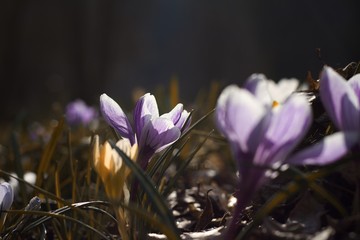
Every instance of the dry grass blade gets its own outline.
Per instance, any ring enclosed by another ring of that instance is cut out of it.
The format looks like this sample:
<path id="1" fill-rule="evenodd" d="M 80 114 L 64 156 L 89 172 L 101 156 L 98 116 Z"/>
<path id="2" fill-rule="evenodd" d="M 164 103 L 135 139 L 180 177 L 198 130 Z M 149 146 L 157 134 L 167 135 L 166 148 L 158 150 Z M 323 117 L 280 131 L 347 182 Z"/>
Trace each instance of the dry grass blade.
<path id="1" fill-rule="evenodd" d="M 41 186 L 43 181 L 43 174 L 46 173 L 55 149 L 58 142 L 61 136 L 63 129 L 65 120 L 63 116 L 55 128 L 50 140 L 46 146 L 41 158 L 39 166 L 37 172 L 37 177 L 35 185 L 37 186 Z"/>

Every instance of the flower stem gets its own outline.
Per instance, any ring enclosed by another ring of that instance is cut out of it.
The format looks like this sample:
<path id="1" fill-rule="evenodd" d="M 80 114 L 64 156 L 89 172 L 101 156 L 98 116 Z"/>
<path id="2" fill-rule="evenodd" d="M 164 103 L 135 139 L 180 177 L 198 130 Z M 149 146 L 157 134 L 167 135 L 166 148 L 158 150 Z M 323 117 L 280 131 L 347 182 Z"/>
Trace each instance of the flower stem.
<path id="1" fill-rule="evenodd" d="M 118 230 L 121 236 L 121 239 L 125 240 L 129 240 L 129 238 L 126 225 L 126 219 L 124 211 L 121 207 L 115 207 L 115 211 L 117 220 L 118 220 L 118 225 L 117 223 Z"/>

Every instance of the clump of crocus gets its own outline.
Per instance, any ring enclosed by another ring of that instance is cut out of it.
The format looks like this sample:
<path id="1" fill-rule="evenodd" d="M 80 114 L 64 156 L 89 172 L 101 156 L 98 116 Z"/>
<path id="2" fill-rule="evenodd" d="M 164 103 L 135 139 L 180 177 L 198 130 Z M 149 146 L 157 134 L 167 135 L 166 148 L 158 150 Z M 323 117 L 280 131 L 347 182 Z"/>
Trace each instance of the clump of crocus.
<path id="1" fill-rule="evenodd" d="M 148 92 L 137 101 L 133 114 L 133 121 L 131 123 L 122 109 L 114 100 L 105 94 L 100 95 L 100 109 L 103 116 L 107 123 L 114 128 L 117 133 L 124 139 L 128 139 L 131 145 L 138 144 L 139 150 L 139 154 L 138 158 L 140 166 L 145 170 L 149 161 L 154 154 L 164 149 L 179 139 L 182 131 L 188 126 L 190 121 L 188 121 L 189 114 L 190 113 L 183 109 L 183 104 L 177 104 L 170 112 L 160 115 L 155 97 Z"/>
<path id="2" fill-rule="evenodd" d="M 293 155 L 293 151 L 307 132 L 312 122 L 312 114 L 310 105 L 304 96 L 290 94 L 282 100 L 280 105 L 276 100 L 278 96 L 269 96 L 268 84 L 262 83 L 267 79 L 262 75 L 253 75 L 244 86 L 249 88 L 240 88 L 234 84 L 225 88 L 219 97 L 216 108 L 215 116 L 218 129 L 228 140 L 238 167 L 239 177 L 239 189 L 235 194 L 237 200 L 232 219 L 227 230 L 226 239 L 232 239 L 236 233 L 236 224 L 240 214 L 261 186 L 270 179 L 271 175 L 267 174 L 267 170 L 284 163 L 295 164 L 311 164 L 322 165 L 336 160 L 347 152 L 348 138 L 341 133 L 337 133 L 327 137 L 308 149 L 303 150 Z"/>
<path id="3" fill-rule="evenodd" d="M 67 122 L 72 126 L 84 125 L 85 126 L 89 125 L 98 115 L 98 113 L 95 107 L 89 106 L 82 100 L 80 99 L 76 99 L 68 104 L 66 107 L 66 111 L 65 113 Z"/>
<path id="4" fill-rule="evenodd" d="M 10 209 L 14 199 L 14 193 L 12 188 L 10 184 L 6 182 L 4 182 L 0 184 L 0 232 L 6 219 L 7 213 L 6 211 Z"/>
<path id="5" fill-rule="evenodd" d="M 115 203 L 129 204 L 130 195 L 127 184 L 127 179 L 130 173 L 130 169 L 123 163 L 123 159 L 119 155 L 116 150 L 112 148 L 110 144 L 106 141 L 102 144 L 100 144 L 98 135 L 95 135 L 94 139 L 93 158 L 94 166 L 103 183 L 107 195 L 114 204 L 116 215 L 119 222 L 118 227 L 123 239 L 127 239 L 127 233 L 126 228 L 127 220 L 126 211 Z M 117 147 L 125 153 L 128 157 L 134 161 L 136 160 L 138 152 L 138 148 L 137 144 L 131 145 L 129 139 L 121 139 L 116 144 Z"/>

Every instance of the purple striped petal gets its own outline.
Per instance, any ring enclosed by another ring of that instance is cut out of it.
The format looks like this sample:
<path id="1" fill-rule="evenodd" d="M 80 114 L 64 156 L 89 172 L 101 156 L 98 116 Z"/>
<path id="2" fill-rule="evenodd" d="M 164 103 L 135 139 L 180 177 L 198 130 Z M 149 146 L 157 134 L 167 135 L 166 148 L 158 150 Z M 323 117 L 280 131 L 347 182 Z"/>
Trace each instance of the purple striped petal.
<path id="1" fill-rule="evenodd" d="M 265 107 L 249 92 L 245 89 L 241 89 L 235 85 L 230 85 L 223 90 L 218 100 L 215 114 L 217 127 L 229 140 L 231 144 L 239 144 L 241 149 L 243 152 L 254 151 L 263 135 L 264 130 L 266 123 L 265 118 L 267 111 Z"/>
<path id="2" fill-rule="evenodd" d="M 359 104 L 360 104 L 360 74 L 357 74 L 355 75 L 348 80 L 348 83 L 351 88 L 352 88 L 355 93 L 356 97 L 357 96 Z"/>
<path id="3" fill-rule="evenodd" d="M 358 133 L 350 132 L 338 132 L 326 137 L 318 142 L 303 150 L 297 153 L 285 162 L 296 165 L 324 165 L 332 163 L 338 160 L 342 157 L 354 146 L 358 143 L 359 136 Z"/>
<path id="4" fill-rule="evenodd" d="M 255 156 L 254 163 L 261 165 L 271 165 L 275 163 L 284 161 L 286 157 L 296 146 L 302 139 L 307 132 L 312 122 L 312 115 L 311 108 L 305 98 L 301 96 L 293 95 L 284 104 L 278 107 L 279 109 L 274 109 L 273 115 L 268 129 L 262 142 L 258 148 Z"/>
<path id="5" fill-rule="evenodd" d="M 180 129 L 182 129 L 190 113 L 183 109 L 183 104 L 179 103 L 169 112 L 161 115 L 161 117 L 164 117 L 170 119 L 173 123 L 174 125 Z M 189 121 L 188 122 L 189 124 Z"/>
<path id="6" fill-rule="evenodd" d="M 145 151 L 152 151 L 153 153 L 158 152 L 162 150 L 168 146 L 173 143 L 179 138 L 181 133 L 179 129 L 175 127 L 171 120 L 161 117 L 159 117 L 151 121 L 148 121 L 142 130 L 139 147 L 142 149 L 145 149 Z M 145 152 L 144 155 L 148 155 Z"/>
<path id="7" fill-rule="evenodd" d="M 138 139 L 141 138 L 141 133 L 143 128 L 146 124 L 146 123 L 152 119 L 159 117 L 159 112 L 157 104 L 155 97 L 151 94 L 147 93 L 139 99 L 136 104 L 134 112 L 134 124 L 136 132 Z"/>
<path id="8" fill-rule="evenodd" d="M 100 108 L 102 115 L 107 123 L 111 126 L 118 132 L 121 137 L 126 138 L 130 140 L 131 144 L 134 144 L 136 141 L 135 135 L 133 131 L 130 123 L 127 117 L 119 105 L 111 98 L 105 94 L 100 95 Z"/>
<path id="9" fill-rule="evenodd" d="M 333 121 L 336 126 L 341 130 L 345 131 L 349 130 L 353 130 L 360 131 L 359 120 L 359 113 L 360 115 L 358 97 L 356 96 L 354 91 L 341 75 L 340 75 L 331 68 L 329 67 L 324 67 L 320 79 L 320 96 L 324 106 L 327 112 Z"/>
<path id="10" fill-rule="evenodd" d="M 179 119 L 175 124 L 180 130 L 184 131 L 189 128 L 191 121 L 191 119 L 190 112 L 189 112 L 185 110 L 183 110 Z"/>
<path id="11" fill-rule="evenodd" d="M 255 96 L 258 100 L 259 101 L 266 105 L 271 106 L 273 101 L 269 93 L 268 82 L 268 80 L 265 75 L 261 74 L 252 74 L 246 81 L 244 85 L 245 90 L 246 89 Z"/>
<path id="12" fill-rule="evenodd" d="M 6 182 L 4 182 L 0 184 L 0 202 L 1 210 L 9 210 L 13 202 L 14 197 L 14 193 L 12 188 L 10 184 Z"/>

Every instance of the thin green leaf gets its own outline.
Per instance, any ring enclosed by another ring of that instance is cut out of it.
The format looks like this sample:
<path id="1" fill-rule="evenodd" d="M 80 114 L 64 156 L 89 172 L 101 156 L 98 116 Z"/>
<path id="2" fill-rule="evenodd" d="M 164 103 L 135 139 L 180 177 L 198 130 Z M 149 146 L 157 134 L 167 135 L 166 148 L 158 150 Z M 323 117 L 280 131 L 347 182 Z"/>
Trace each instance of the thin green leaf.
<path id="1" fill-rule="evenodd" d="M 176 227 L 175 220 L 171 212 L 166 203 L 158 191 L 157 191 L 153 182 L 144 172 L 141 168 L 137 165 L 120 149 L 110 140 L 110 144 L 117 152 L 121 157 L 127 166 L 131 169 L 132 173 L 137 179 L 144 190 L 147 194 L 150 201 L 151 201 L 152 205 L 163 222 L 173 233 L 176 238 L 174 239 L 180 239 L 179 229 Z"/>
<path id="2" fill-rule="evenodd" d="M 167 185 L 166 189 L 164 191 L 163 195 L 166 196 L 169 194 L 170 194 L 174 184 L 186 168 L 190 163 L 195 155 L 201 148 L 207 140 L 209 136 L 213 133 L 213 129 L 204 139 L 201 143 L 198 144 L 196 148 L 195 148 L 187 159 L 180 167 L 177 171 L 174 177 L 172 177 L 170 181 Z"/>
<path id="3" fill-rule="evenodd" d="M 314 182 L 309 184 L 309 187 L 320 196 L 330 203 L 343 217 L 349 216 L 346 210 L 338 200 L 332 195 L 322 187 Z"/>
<path id="4" fill-rule="evenodd" d="M 42 220 L 46 219 L 44 220 L 46 221 L 41 221 L 41 223 L 45 223 L 44 222 L 52 219 L 53 218 L 74 222 L 92 231 L 97 234 L 103 238 L 107 239 L 112 236 L 109 234 L 108 236 L 96 229 L 85 223 L 81 221 L 68 216 L 52 212 L 34 211 L 11 210 L 10 210 L 7 212 L 17 214 L 30 214 L 35 216 L 37 215 L 41 216 L 45 216 Z M 30 225 L 23 229 L 21 233 L 24 233 L 39 225 L 40 226 L 43 224 L 35 224 L 37 225 L 30 224 Z"/>
<path id="5" fill-rule="evenodd" d="M 162 163 L 159 167 L 161 168 L 157 171 L 157 179 L 154 180 L 159 186 L 160 182 L 164 175 L 167 169 L 168 169 L 172 162 L 173 162 L 178 159 L 178 157 L 190 138 L 186 138 L 184 142 L 177 150 L 174 155 L 170 154 L 170 157 L 168 154 L 165 159 L 164 157 L 163 165 Z"/>
<path id="6" fill-rule="evenodd" d="M 258 225 L 262 220 L 266 216 L 271 213 L 274 208 L 302 189 L 308 187 L 318 179 L 324 177 L 329 174 L 334 170 L 335 170 L 338 165 L 339 164 L 335 164 L 330 167 L 313 172 L 307 173 L 303 173 L 295 168 L 289 168 L 292 172 L 296 174 L 293 181 L 286 185 L 283 189 L 278 192 L 266 202 L 263 206 L 257 213 L 254 218 L 252 222 L 248 225 L 237 235 L 236 240 L 246 239 L 246 237 L 252 228 Z"/>

